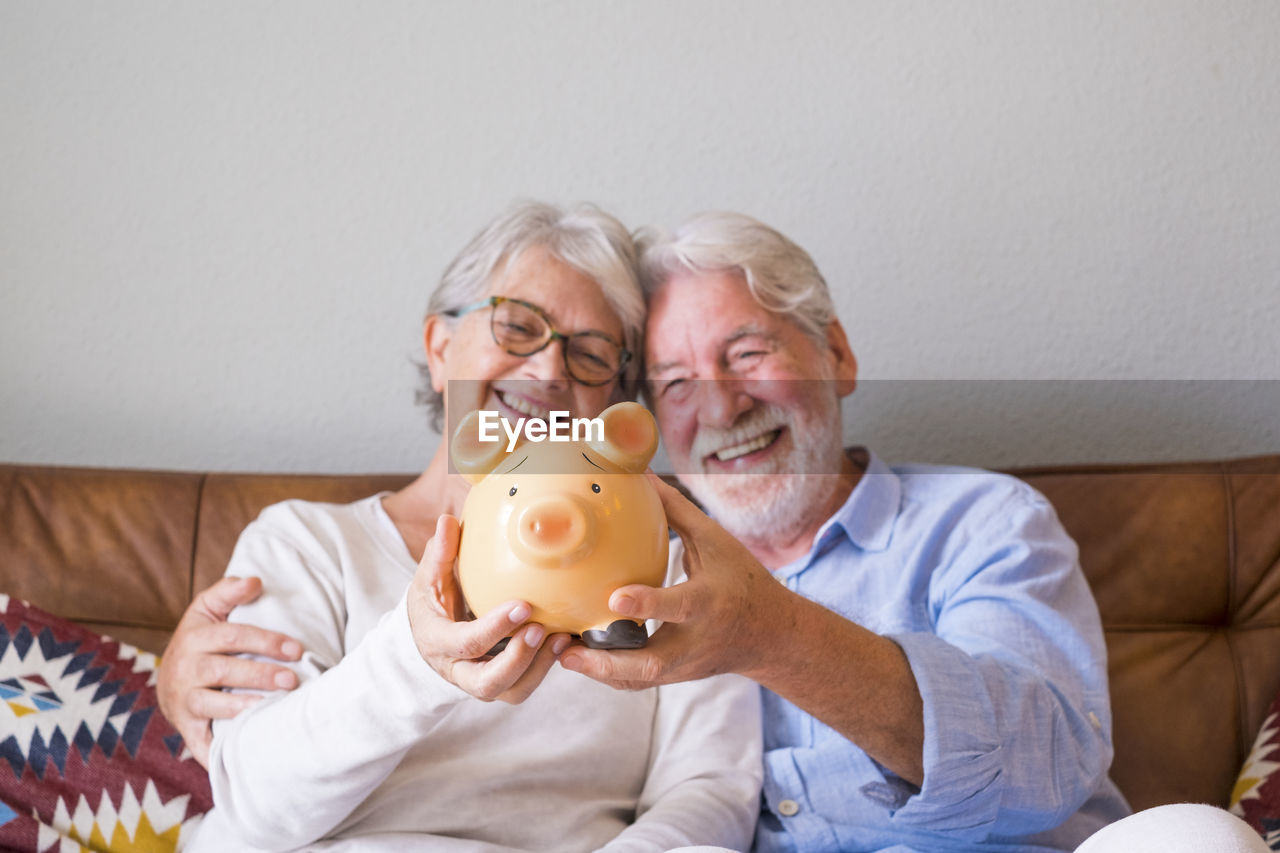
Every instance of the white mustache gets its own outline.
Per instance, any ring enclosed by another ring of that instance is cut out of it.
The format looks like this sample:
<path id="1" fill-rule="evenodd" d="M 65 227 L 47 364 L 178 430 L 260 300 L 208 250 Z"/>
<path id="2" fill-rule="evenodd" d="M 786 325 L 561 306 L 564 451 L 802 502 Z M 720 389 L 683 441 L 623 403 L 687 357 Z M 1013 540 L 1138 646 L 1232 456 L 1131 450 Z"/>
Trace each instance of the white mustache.
<path id="1" fill-rule="evenodd" d="M 728 448 L 734 447 L 789 425 L 790 419 L 784 409 L 772 403 L 747 411 L 728 429 L 700 426 L 693 440 L 690 452 L 690 464 L 696 474 L 704 470 L 704 461 L 708 456 Z"/>

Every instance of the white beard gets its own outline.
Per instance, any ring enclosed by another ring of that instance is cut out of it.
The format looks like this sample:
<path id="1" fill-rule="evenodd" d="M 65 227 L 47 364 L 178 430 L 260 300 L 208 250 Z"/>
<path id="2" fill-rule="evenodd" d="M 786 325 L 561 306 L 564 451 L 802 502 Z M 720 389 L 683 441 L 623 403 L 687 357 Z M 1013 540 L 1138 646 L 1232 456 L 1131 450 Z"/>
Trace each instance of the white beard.
<path id="1" fill-rule="evenodd" d="M 829 406 L 804 412 L 797 418 L 794 412 L 771 404 L 749 411 L 730 430 L 700 429 L 694 440 L 689 465 L 694 470 L 683 478 L 688 488 L 711 516 L 741 541 L 775 541 L 798 535 L 811 526 L 815 529 L 825 521 L 831 499 L 840 487 L 843 455 L 838 400 L 833 394 Z M 704 461 L 709 451 L 738 444 L 741 436 L 759 435 L 782 426 L 788 427 L 779 441 L 791 444 L 789 452 L 780 453 L 748 473 L 706 473 Z"/>

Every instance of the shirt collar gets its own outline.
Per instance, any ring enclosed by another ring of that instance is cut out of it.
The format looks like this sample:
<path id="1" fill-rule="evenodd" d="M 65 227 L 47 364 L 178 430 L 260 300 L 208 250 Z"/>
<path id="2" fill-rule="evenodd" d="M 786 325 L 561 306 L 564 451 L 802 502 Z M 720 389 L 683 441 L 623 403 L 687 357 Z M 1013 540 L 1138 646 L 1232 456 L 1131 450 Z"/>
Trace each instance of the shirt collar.
<path id="1" fill-rule="evenodd" d="M 839 525 L 852 542 L 865 551 L 884 551 L 889 545 L 900 508 L 902 488 L 900 479 L 885 462 L 872 452 L 863 448 L 852 448 L 850 454 L 857 462 L 861 456 L 866 459 L 864 472 L 850 496 L 829 521 L 829 525 Z"/>
<path id="2" fill-rule="evenodd" d="M 828 548 L 841 533 L 860 549 L 867 552 L 879 552 L 888 548 L 900 506 L 902 486 L 899 477 L 877 456 L 866 448 L 856 447 L 848 449 L 847 453 L 857 466 L 863 469 L 863 473 L 854 489 L 844 503 L 821 527 L 808 554 L 778 573 L 785 575 L 802 569 Z"/>

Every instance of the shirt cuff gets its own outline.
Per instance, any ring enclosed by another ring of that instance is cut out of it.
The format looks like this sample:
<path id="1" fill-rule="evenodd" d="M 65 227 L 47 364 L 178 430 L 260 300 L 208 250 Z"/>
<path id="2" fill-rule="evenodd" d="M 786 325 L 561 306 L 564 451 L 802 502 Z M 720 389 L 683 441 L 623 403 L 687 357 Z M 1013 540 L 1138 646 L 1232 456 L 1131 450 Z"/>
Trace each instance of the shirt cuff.
<path id="1" fill-rule="evenodd" d="M 935 831 L 944 830 L 959 840 L 976 841 L 987 836 L 996 823 L 1003 785 L 1001 744 L 996 714 L 977 660 L 931 633 L 911 633 L 888 636 L 905 652 L 922 698 L 924 731 L 923 757 L 924 781 L 918 791 L 892 774 L 886 774 L 885 786 L 865 785 L 864 796 L 890 807 L 890 819 L 896 824 Z"/>

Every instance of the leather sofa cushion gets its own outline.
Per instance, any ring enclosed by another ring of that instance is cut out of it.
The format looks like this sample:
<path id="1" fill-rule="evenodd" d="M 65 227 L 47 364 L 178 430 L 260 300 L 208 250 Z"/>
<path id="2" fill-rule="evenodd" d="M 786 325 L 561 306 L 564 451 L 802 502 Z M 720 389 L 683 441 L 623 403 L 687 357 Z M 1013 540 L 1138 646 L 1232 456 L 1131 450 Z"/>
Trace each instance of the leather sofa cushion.
<path id="1" fill-rule="evenodd" d="M 1217 463 L 1127 466 L 1085 466 L 1017 472 L 1051 499 L 1065 527 L 1079 544 L 1081 563 L 1101 610 L 1107 641 L 1116 751 L 1112 775 L 1136 809 L 1180 800 L 1223 805 L 1271 701 L 1280 688 L 1280 456 Z"/>

